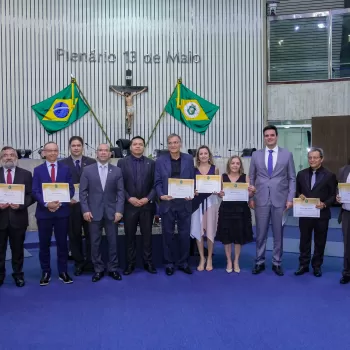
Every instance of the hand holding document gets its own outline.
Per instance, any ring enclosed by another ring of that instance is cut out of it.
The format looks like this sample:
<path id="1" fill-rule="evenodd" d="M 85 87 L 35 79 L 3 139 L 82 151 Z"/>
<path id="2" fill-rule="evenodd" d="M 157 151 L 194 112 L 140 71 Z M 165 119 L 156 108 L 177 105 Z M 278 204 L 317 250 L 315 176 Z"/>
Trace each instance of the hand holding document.
<path id="1" fill-rule="evenodd" d="M 0 184 L 0 204 L 11 204 L 22 205 L 24 204 L 25 190 L 25 185 L 19 184 Z"/>
<path id="2" fill-rule="evenodd" d="M 168 181 L 168 195 L 172 197 L 173 198 L 193 198 L 194 196 L 194 180 L 192 179 L 185 179 L 169 178 Z"/>
<path id="3" fill-rule="evenodd" d="M 316 198 L 305 198 L 304 200 L 299 198 L 294 198 L 293 201 L 293 216 L 296 217 L 320 218 L 320 209 L 316 208 L 316 205 L 320 204 L 320 199 Z"/>
<path id="4" fill-rule="evenodd" d="M 234 183 L 224 182 L 223 184 L 223 188 L 224 194 L 223 201 L 243 201 L 248 202 L 249 198 L 249 194 L 248 190 L 249 184 L 247 183 Z"/>
<path id="5" fill-rule="evenodd" d="M 196 191 L 198 191 L 198 193 L 219 193 L 221 190 L 221 176 L 219 175 L 196 175 Z"/>
<path id="6" fill-rule="evenodd" d="M 42 185 L 43 197 L 44 202 L 48 203 L 50 202 L 54 202 L 58 201 L 62 203 L 66 202 L 70 202 L 70 195 L 69 184 L 67 183 L 43 183 Z"/>
<path id="7" fill-rule="evenodd" d="M 350 203 L 350 183 L 339 183 L 338 185 L 339 195 L 341 203 Z"/>

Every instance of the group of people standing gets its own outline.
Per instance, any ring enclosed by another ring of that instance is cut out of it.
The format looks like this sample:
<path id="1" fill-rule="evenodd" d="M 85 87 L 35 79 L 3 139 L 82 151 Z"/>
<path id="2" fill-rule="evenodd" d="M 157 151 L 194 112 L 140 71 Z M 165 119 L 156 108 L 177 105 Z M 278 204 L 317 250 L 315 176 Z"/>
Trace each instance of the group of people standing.
<path id="1" fill-rule="evenodd" d="M 144 156 L 145 140 L 138 135 L 130 140 L 130 155 L 118 161 L 117 166 L 110 164 L 111 153 L 108 145 L 102 144 L 97 147 L 96 160 L 83 155 L 83 138 L 74 135 L 69 141 L 70 157 L 58 161 L 59 148 L 55 142 L 47 142 L 42 150 L 46 161 L 34 169 L 33 178 L 30 172 L 17 166 L 17 154 L 14 148 L 7 146 L 1 152 L 0 183 L 25 185 L 25 200 L 23 206 L 6 203 L 0 204 L 0 287 L 5 279 L 5 257 L 8 238 L 12 252 L 13 279 L 19 288 L 25 285 L 23 270 L 23 247 L 28 221 L 28 207 L 37 201 L 36 216 L 39 235 L 39 257 L 42 273 L 39 285 L 48 285 L 51 279 L 50 246 L 53 231 L 56 239 L 59 280 L 67 284 L 73 283 L 67 269 L 68 249 L 67 236 L 69 236 L 69 245 L 75 264 L 74 274 L 78 276 L 87 271 L 93 271 L 92 282 L 98 282 L 105 275 L 105 265 L 101 250 L 102 228 L 106 235 L 108 243 L 108 275 L 115 280 L 120 280 L 117 249 L 118 223 L 123 218 L 125 231 L 126 263 L 123 275 L 129 275 L 134 272 L 136 263 L 136 233 L 139 226 L 143 240 L 143 255 L 144 269 L 152 274 L 158 273 L 152 261 L 152 226 L 157 204 L 161 218 L 165 271 L 168 276 L 174 275 L 175 268 L 188 274 L 193 274 L 188 262 L 190 253 L 190 237 L 196 240 L 200 257 L 197 271 L 213 270 L 213 250 L 215 239 L 223 243 L 227 260 L 226 273 L 240 273 L 239 258 L 242 245 L 253 241 L 251 208 L 255 211 L 256 229 L 256 259 L 252 274 L 259 274 L 265 270 L 265 256 L 268 231 L 271 221 L 273 236 L 272 270 L 279 276 L 283 276 L 282 262 L 283 246 L 283 216 L 293 205 L 293 198 L 319 198 L 320 218 L 299 218 L 300 250 L 299 267 L 294 275 L 301 275 L 309 271 L 310 262 L 316 277 L 320 278 L 330 216 L 330 207 L 336 200 L 341 204 L 341 198 L 336 196 L 337 184 L 336 176 L 323 167 L 323 150 L 313 147 L 308 154 L 309 167 L 296 174 L 292 154 L 287 150 L 277 146 L 278 132 L 275 126 L 266 126 L 263 131 L 266 148 L 253 152 L 248 176 L 244 171 L 240 156 L 229 157 L 221 182 L 248 183 L 249 202 L 223 201 L 224 191 L 206 194 L 195 191 L 192 197 L 181 199 L 168 196 L 168 178 L 195 179 L 197 175 L 219 175 L 219 169 L 215 166 L 210 149 L 206 146 L 199 147 L 194 161 L 191 155 L 181 152 L 182 141 L 180 135 L 170 134 L 167 139 L 169 154 L 162 155 L 155 161 Z M 44 202 L 42 183 L 69 183 L 71 203 Z M 345 203 L 342 209 L 343 228 L 345 248 L 342 284 L 350 283 L 349 209 Z M 350 182 L 350 165 L 341 170 L 339 181 Z M 315 250 L 311 260 L 311 243 L 314 231 Z M 206 237 L 208 253 L 206 258 L 204 244 Z M 173 239 L 177 227 L 178 239 Z M 234 259 L 232 259 L 232 243 L 234 247 Z"/>

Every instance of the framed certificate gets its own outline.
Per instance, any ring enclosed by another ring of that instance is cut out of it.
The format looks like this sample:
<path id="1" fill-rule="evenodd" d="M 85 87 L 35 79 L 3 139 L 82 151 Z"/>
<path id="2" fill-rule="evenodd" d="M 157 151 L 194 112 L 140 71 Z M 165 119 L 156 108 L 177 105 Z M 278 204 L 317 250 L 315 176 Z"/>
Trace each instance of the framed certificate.
<path id="1" fill-rule="evenodd" d="M 56 201 L 63 202 L 70 202 L 70 195 L 69 184 L 67 183 L 43 183 L 42 186 L 43 196 L 44 202 L 52 202 Z"/>
<path id="2" fill-rule="evenodd" d="M 25 185 L 21 184 L 0 184 L 0 204 L 15 204 L 22 205 L 24 204 L 25 190 Z"/>
<path id="3" fill-rule="evenodd" d="M 181 179 L 169 178 L 168 181 L 168 195 L 173 197 L 174 198 L 193 198 L 194 196 L 194 180 L 192 179 Z"/>
<path id="4" fill-rule="evenodd" d="M 350 183 L 339 183 L 338 185 L 339 195 L 341 198 L 341 203 L 350 203 Z"/>
<path id="5" fill-rule="evenodd" d="M 79 198 L 79 190 L 80 184 L 74 184 L 75 191 L 74 195 L 72 199 L 78 202 L 80 201 Z"/>
<path id="6" fill-rule="evenodd" d="M 207 193 L 220 192 L 221 190 L 221 176 L 219 175 L 196 175 L 196 190 L 200 193 Z"/>
<path id="7" fill-rule="evenodd" d="M 243 201 L 248 202 L 249 198 L 249 194 L 248 190 L 249 184 L 247 183 L 237 183 L 223 182 L 223 188 L 224 194 L 223 201 Z"/>
<path id="8" fill-rule="evenodd" d="M 294 198 L 293 201 L 293 216 L 296 217 L 300 217 L 319 218 L 320 216 L 320 209 L 316 208 L 316 205 L 320 203 L 320 199 L 314 198 L 307 198 L 303 200 L 299 198 Z"/>

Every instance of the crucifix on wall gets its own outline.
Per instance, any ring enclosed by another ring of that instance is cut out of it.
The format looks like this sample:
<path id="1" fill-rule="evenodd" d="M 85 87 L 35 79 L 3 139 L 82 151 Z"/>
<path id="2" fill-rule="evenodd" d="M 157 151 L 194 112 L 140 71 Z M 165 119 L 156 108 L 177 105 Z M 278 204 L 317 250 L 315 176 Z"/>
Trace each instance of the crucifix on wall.
<path id="1" fill-rule="evenodd" d="M 110 86 L 110 90 L 125 98 L 125 110 L 126 126 L 126 130 L 127 134 L 131 134 L 131 127 L 135 114 L 135 107 L 133 101 L 133 97 L 144 92 L 148 90 L 148 86 L 132 86 L 132 72 L 129 68 L 126 72 L 126 82 L 125 86 Z"/>

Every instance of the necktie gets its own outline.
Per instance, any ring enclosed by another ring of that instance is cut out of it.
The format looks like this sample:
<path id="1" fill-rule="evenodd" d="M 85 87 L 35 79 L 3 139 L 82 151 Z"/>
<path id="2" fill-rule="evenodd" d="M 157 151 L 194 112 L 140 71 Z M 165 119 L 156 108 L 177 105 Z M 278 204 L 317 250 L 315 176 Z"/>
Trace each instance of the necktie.
<path id="1" fill-rule="evenodd" d="M 139 193 L 140 182 L 141 168 L 141 158 L 136 158 L 138 159 L 135 159 L 136 164 L 135 168 L 136 172 L 135 173 L 135 177 L 134 182 L 137 193 Z"/>
<path id="2" fill-rule="evenodd" d="M 312 190 L 316 182 L 316 171 L 313 171 L 313 173 L 311 179 L 311 188 Z"/>
<path id="3" fill-rule="evenodd" d="M 55 164 L 51 164 L 51 181 L 54 183 L 56 181 L 55 172 Z"/>
<path id="4" fill-rule="evenodd" d="M 271 178 L 273 171 L 273 155 L 272 157 L 273 150 L 269 150 L 268 161 L 268 174 Z"/>
<path id="5" fill-rule="evenodd" d="M 106 167 L 104 166 L 102 166 L 100 167 L 101 171 L 101 183 L 103 190 L 105 189 L 106 179 Z"/>
<path id="6" fill-rule="evenodd" d="M 80 160 L 76 160 L 75 162 L 75 166 L 78 173 L 80 173 L 81 168 L 80 164 Z"/>
<path id="7" fill-rule="evenodd" d="M 7 184 L 12 184 L 13 182 L 12 183 L 12 178 L 11 169 L 7 169 L 7 178 L 6 180 Z"/>

